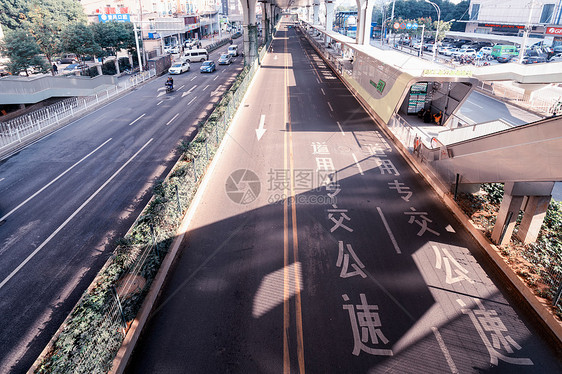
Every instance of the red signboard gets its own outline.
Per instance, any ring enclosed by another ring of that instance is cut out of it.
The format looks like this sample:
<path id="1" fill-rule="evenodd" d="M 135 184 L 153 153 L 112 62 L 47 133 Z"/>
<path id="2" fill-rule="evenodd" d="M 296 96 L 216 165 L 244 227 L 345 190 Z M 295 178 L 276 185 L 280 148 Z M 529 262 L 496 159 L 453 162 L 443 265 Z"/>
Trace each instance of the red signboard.
<path id="1" fill-rule="evenodd" d="M 479 26 L 490 27 L 506 29 L 524 29 L 524 26 L 520 25 L 515 25 L 497 24 L 492 24 L 486 23 L 484 24 L 479 24 Z"/>
<path id="2" fill-rule="evenodd" d="M 551 35 L 558 35 L 562 36 L 562 27 L 547 27 L 546 32 L 546 34 Z"/>

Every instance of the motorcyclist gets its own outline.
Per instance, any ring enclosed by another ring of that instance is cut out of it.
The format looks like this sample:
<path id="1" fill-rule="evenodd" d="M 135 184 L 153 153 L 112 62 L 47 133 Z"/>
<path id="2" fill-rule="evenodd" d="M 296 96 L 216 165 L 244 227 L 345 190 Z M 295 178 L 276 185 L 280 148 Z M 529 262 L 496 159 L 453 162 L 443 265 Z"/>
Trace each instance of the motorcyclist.
<path id="1" fill-rule="evenodd" d="M 173 91 L 173 79 L 172 77 L 168 77 L 168 78 L 165 84 L 166 88 L 171 91 L 172 89 Z"/>

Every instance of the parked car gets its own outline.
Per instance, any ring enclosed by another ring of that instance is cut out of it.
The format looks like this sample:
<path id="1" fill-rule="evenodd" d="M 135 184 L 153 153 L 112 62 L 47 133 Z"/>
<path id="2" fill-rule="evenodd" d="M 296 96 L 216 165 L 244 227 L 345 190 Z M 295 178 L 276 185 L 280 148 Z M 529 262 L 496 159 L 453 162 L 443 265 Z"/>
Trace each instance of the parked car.
<path id="1" fill-rule="evenodd" d="M 558 54 L 558 53 L 562 53 L 562 45 L 558 45 L 551 48 L 553 49 L 553 53 Z"/>
<path id="2" fill-rule="evenodd" d="M 63 74 L 72 74 L 77 72 L 80 71 L 88 69 L 90 67 L 86 64 L 70 64 L 63 69 Z"/>
<path id="3" fill-rule="evenodd" d="M 215 71 L 216 70 L 216 66 L 214 62 L 215 61 L 208 60 L 203 62 L 200 68 L 200 72 L 203 73 L 208 72 L 206 73 L 211 73 Z"/>
<path id="4" fill-rule="evenodd" d="M 562 62 L 562 53 L 557 53 L 559 54 L 556 54 L 549 59 L 549 62 Z"/>
<path id="5" fill-rule="evenodd" d="M 504 55 L 497 56 L 496 59 L 499 63 L 506 63 L 512 61 L 512 60 L 517 58 L 517 56 L 516 55 L 508 54 L 502 54 Z"/>
<path id="6" fill-rule="evenodd" d="M 542 55 L 540 56 L 524 56 L 522 60 L 522 63 L 525 64 L 529 64 L 542 63 L 547 62 L 547 60 L 546 56 Z"/>
<path id="7" fill-rule="evenodd" d="M 513 45 L 496 45 L 492 48 L 492 52 L 491 54 L 492 56 L 497 58 L 499 56 L 508 55 L 506 54 L 514 55 L 518 55 L 519 51 L 517 47 Z"/>
<path id="8" fill-rule="evenodd" d="M 180 52 L 180 50 L 179 46 L 164 46 L 164 53 L 171 54 L 176 54 Z"/>
<path id="9" fill-rule="evenodd" d="M 74 54 L 65 54 L 59 59 L 59 63 L 62 64 L 73 64 L 78 62 L 78 57 Z"/>
<path id="10" fill-rule="evenodd" d="M 425 43 L 423 49 L 429 51 L 433 51 L 434 45 L 433 43 Z"/>
<path id="11" fill-rule="evenodd" d="M 222 54 L 219 59 L 218 61 L 219 65 L 230 65 L 232 62 L 232 56 L 229 54 Z"/>
<path id="12" fill-rule="evenodd" d="M 185 61 L 183 62 L 177 62 L 172 65 L 168 70 L 169 74 L 180 74 L 184 72 L 189 72 L 190 68 L 189 62 Z"/>
<path id="13" fill-rule="evenodd" d="M 443 54 L 447 54 L 445 53 L 453 49 L 452 47 L 446 46 L 442 46 L 438 48 L 438 53 Z"/>
<path id="14" fill-rule="evenodd" d="M 417 41 L 413 43 L 412 46 L 415 49 L 419 49 L 421 45 L 421 42 Z"/>
<path id="15" fill-rule="evenodd" d="M 442 53 L 446 56 L 452 56 L 453 54 L 454 53 L 459 51 L 459 48 L 451 48 L 447 50 Z"/>
<path id="16" fill-rule="evenodd" d="M 456 51 L 452 52 L 451 56 L 454 57 L 459 57 L 463 56 L 472 57 L 476 55 L 476 50 L 474 49 L 469 48 L 465 49 L 460 49 Z"/>
<path id="17" fill-rule="evenodd" d="M 479 52 L 481 52 L 485 55 L 491 55 L 492 49 L 492 47 L 490 46 L 485 46 L 481 48 L 480 48 Z"/>

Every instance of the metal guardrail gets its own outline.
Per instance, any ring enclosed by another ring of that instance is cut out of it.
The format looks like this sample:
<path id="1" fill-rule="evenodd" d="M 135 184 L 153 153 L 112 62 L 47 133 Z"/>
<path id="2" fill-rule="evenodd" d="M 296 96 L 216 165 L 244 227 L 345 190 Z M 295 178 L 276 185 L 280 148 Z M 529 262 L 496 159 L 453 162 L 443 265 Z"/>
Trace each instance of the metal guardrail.
<path id="1" fill-rule="evenodd" d="M 2 123 L 0 123 L 0 151 L 9 147 L 17 143 L 21 143 L 33 136 L 39 133 L 48 132 L 65 121 L 76 117 L 85 112 L 93 106 L 107 101 L 113 97 L 141 83 L 154 76 L 157 73 L 152 69 L 132 76 L 127 79 L 122 79 L 116 86 L 96 95 L 83 97 L 76 97 L 62 101 L 57 103 L 33 112 Z"/>
<path id="2" fill-rule="evenodd" d="M 562 106 L 558 109 L 554 109 L 559 101 L 559 98 L 551 97 L 542 97 L 535 95 L 530 96 L 499 84 L 493 84 L 493 82 L 484 82 L 480 81 L 477 87 L 482 90 L 496 97 L 498 97 L 504 100 L 524 107 L 547 116 L 552 115 L 561 114 L 562 110 Z"/>

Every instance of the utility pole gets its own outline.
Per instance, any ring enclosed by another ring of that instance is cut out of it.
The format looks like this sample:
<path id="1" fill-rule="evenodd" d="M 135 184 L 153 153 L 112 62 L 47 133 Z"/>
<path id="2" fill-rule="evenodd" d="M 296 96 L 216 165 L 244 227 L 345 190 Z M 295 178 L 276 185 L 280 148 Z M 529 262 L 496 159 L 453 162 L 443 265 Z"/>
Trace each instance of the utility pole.
<path id="1" fill-rule="evenodd" d="M 525 54 L 528 35 L 531 27 L 531 21 L 533 10 L 535 4 L 535 0 L 533 0 L 528 4 L 530 7 L 529 16 L 526 24 L 523 39 L 518 58 L 518 62 L 521 64 Z"/>

